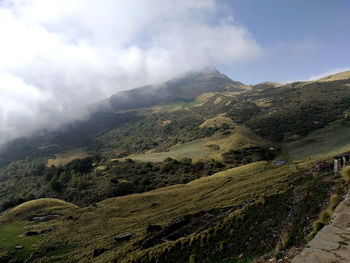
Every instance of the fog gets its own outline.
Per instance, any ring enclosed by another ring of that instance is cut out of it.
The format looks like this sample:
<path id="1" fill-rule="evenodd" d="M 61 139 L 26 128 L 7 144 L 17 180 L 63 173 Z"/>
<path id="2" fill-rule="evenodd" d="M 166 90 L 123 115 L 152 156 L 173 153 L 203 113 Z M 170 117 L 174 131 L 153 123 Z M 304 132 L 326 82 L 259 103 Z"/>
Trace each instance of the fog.
<path id="1" fill-rule="evenodd" d="M 261 55 L 262 49 L 248 30 L 236 22 L 232 12 L 227 12 L 223 2 L 211 0 L 192 1 L 184 0 L 130 0 L 126 1 L 108 0 L 101 1 L 85 0 L 11 0 L 0 1 L 0 144 L 17 137 L 28 135 L 39 129 L 54 129 L 67 122 L 87 116 L 82 106 L 97 102 L 119 91 L 164 81 L 183 73 L 211 65 L 230 65 L 257 58 Z"/>

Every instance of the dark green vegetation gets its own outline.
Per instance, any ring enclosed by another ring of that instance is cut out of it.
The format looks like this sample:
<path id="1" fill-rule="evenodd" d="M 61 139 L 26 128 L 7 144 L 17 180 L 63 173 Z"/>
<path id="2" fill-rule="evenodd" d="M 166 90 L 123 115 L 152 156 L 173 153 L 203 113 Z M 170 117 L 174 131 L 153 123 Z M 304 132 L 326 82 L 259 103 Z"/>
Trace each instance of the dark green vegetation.
<path id="1" fill-rule="evenodd" d="M 342 197 L 348 187 L 342 178 L 330 171 L 319 173 L 313 170 L 314 160 L 306 161 L 312 156 L 327 158 L 334 152 L 349 146 L 350 78 L 338 77 L 317 81 L 286 84 L 264 83 L 254 86 L 248 86 L 235 82 L 213 70 L 190 74 L 157 86 L 150 86 L 119 93 L 89 109 L 92 113 L 89 118 L 69 124 L 57 131 L 41 131 L 31 137 L 8 142 L 0 151 L 0 207 L 3 214 L 0 218 L 0 262 L 16 257 L 21 260 L 36 252 L 31 261 L 39 262 L 247 262 L 267 254 L 283 257 L 291 247 L 303 245 L 307 237 L 313 235 L 328 220 L 336 204 L 333 194 Z M 20 234 L 28 230 L 45 230 L 52 226 L 56 228 L 31 237 L 25 237 Z M 33 216 L 60 215 L 58 219 L 46 222 L 33 221 Z M 274 166 L 264 160 L 273 160 L 275 155 L 290 162 L 282 166 Z M 16 252 L 13 246 L 20 242 L 25 248 Z M 51 197 L 71 202 L 67 203 L 54 199 L 35 199 Z M 117 234 L 122 238 L 114 240 Z M 4 246 L 5 238 L 9 243 Z"/>
<path id="2" fill-rule="evenodd" d="M 193 163 L 191 159 L 183 159 L 178 161 L 174 159 L 168 158 L 161 162 L 154 163 L 148 162 L 140 162 L 129 159 L 122 161 L 114 160 L 110 161 L 102 160 L 97 156 L 74 160 L 63 166 L 55 167 L 56 166 L 46 167 L 41 159 L 31 160 L 13 162 L 2 170 L 4 175 L 3 181 L 0 185 L 2 190 L 0 193 L 0 212 L 29 200 L 46 197 L 53 197 L 65 200 L 81 206 L 86 206 L 110 197 L 121 196 L 134 193 L 139 193 L 171 185 L 186 183 L 204 176 L 209 176 L 217 172 L 230 167 L 216 160 L 200 161 Z"/>
<path id="3" fill-rule="evenodd" d="M 292 246 L 302 244 L 312 229 L 312 223 L 327 206 L 332 194 L 343 195 L 346 189 L 341 177 L 326 172 L 316 176 L 308 172 L 311 163 L 307 162 L 286 165 L 282 167 L 274 167 L 266 162 L 258 162 L 229 170 L 182 185 L 178 185 L 144 193 L 115 198 L 110 198 L 91 206 L 84 208 L 75 207 L 61 201 L 49 200 L 37 200 L 22 204 L 0 218 L 0 223 L 7 225 L 19 222 L 33 229 L 45 229 L 53 225 L 57 228 L 51 232 L 39 235 L 39 238 L 30 249 L 38 252 L 35 262 L 104 262 L 108 260 L 116 262 L 188 262 L 190 258 L 196 257 L 199 262 L 245 262 L 273 250 L 280 257 Z M 41 223 L 31 221 L 34 215 L 60 214 L 61 218 Z M 122 235 L 132 233 L 130 240 L 114 241 L 115 235 Z M 14 249 L 0 251 L 4 257 Z M 149 232 L 150 225 L 160 225 Z M 49 248 L 53 254 L 42 252 Z M 154 239 L 146 245 L 145 239 Z"/>

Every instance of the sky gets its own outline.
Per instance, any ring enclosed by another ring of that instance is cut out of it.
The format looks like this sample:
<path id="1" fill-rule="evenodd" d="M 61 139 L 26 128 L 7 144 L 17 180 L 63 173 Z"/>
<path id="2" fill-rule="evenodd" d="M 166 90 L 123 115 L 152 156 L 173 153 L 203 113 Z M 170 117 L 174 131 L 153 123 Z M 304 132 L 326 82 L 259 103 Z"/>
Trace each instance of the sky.
<path id="1" fill-rule="evenodd" d="M 81 107 L 99 101 L 119 91 L 164 81 L 181 74 L 208 66 L 213 66 L 234 80 L 250 85 L 265 81 L 285 82 L 314 79 L 325 75 L 350 69 L 350 33 L 350 1 L 346 0 L 213 0 L 8 0 L 0 0 L 0 144 L 14 138 L 34 133 L 39 129 L 54 129 L 67 122 L 87 116 Z"/>

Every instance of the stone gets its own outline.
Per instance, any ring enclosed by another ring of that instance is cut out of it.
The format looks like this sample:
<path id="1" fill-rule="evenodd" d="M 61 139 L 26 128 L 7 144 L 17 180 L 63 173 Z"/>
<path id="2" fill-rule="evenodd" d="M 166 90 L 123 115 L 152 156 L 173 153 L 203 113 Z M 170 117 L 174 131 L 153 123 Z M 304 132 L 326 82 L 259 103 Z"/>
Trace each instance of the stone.
<path id="1" fill-rule="evenodd" d="M 131 233 L 126 233 L 128 234 L 124 234 L 116 235 L 114 239 L 115 239 L 116 242 L 126 241 L 130 240 L 130 238 L 134 235 Z"/>
<path id="2" fill-rule="evenodd" d="M 335 223 L 333 224 L 340 228 L 345 228 L 347 227 L 349 222 L 350 222 L 350 215 L 348 214 L 342 213 L 338 215 L 335 219 L 333 223 Z"/>
<path id="3" fill-rule="evenodd" d="M 320 231 L 315 237 L 315 239 L 321 239 L 327 241 L 331 241 L 336 242 L 343 241 L 343 240 L 339 235 L 339 234 L 328 233 L 326 232 Z"/>
<path id="4" fill-rule="evenodd" d="M 46 230 L 50 232 L 51 231 L 57 230 L 56 229 L 56 227 L 55 226 L 51 226 Z"/>
<path id="5" fill-rule="evenodd" d="M 44 222 L 60 218 L 62 216 L 58 215 L 46 215 L 44 216 L 37 216 L 32 218 L 32 221 L 40 222 Z"/>
<path id="6" fill-rule="evenodd" d="M 159 225 L 149 225 L 147 228 L 147 233 L 156 232 L 162 230 L 162 227 Z"/>
<path id="7" fill-rule="evenodd" d="M 344 233 L 344 230 L 341 229 L 335 226 L 329 225 L 324 226 L 320 231 L 323 232 L 336 234 L 340 234 Z"/>
<path id="8" fill-rule="evenodd" d="M 23 246 L 21 245 L 17 245 L 19 246 L 15 246 L 15 249 L 23 249 Z"/>
<path id="9" fill-rule="evenodd" d="M 33 253 L 31 254 L 30 255 L 24 262 L 24 263 L 28 263 L 31 262 L 32 258 L 33 260 L 34 254 Z"/>
<path id="10" fill-rule="evenodd" d="M 313 257 L 317 259 L 321 262 L 331 262 L 336 260 L 337 259 L 335 255 L 333 253 L 325 251 L 318 249 L 309 248 L 305 248 L 302 252 L 301 255 L 304 256 L 308 256 Z"/>
<path id="11" fill-rule="evenodd" d="M 22 234 L 25 236 L 33 236 L 41 234 L 41 230 L 40 232 L 34 231 L 27 231 Z"/>
<path id="12" fill-rule="evenodd" d="M 336 242 L 332 241 L 329 241 L 315 238 L 315 239 L 312 240 L 307 244 L 312 248 L 324 250 L 335 250 L 339 248 L 340 246 L 340 244 Z"/>
<path id="13" fill-rule="evenodd" d="M 96 257 L 100 255 L 106 251 L 108 250 L 104 248 L 95 248 L 93 252 L 93 257 Z"/>

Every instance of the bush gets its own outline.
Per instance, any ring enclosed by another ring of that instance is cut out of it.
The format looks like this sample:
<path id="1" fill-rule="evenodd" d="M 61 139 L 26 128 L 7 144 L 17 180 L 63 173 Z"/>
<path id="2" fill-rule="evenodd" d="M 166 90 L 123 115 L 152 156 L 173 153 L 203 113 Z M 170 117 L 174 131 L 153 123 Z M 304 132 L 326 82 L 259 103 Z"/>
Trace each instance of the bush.
<path id="1" fill-rule="evenodd" d="M 57 176 L 56 176 L 52 177 L 52 178 L 49 183 L 50 188 L 55 191 L 59 192 L 61 189 L 61 185 L 57 178 Z"/>
<path id="2" fill-rule="evenodd" d="M 338 204 L 339 204 L 340 200 L 340 199 L 339 195 L 335 194 L 331 196 L 329 208 L 330 211 L 333 212 Z"/>
<path id="3" fill-rule="evenodd" d="M 329 221 L 330 217 L 330 215 L 327 211 L 323 211 L 320 215 L 319 217 L 320 221 L 325 223 Z"/>
<path id="4" fill-rule="evenodd" d="M 70 174 L 64 171 L 64 173 L 63 171 L 60 175 L 60 182 L 65 183 L 69 182 L 71 178 Z"/>
<path id="5" fill-rule="evenodd" d="M 322 229 L 325 225 L 325 224 L 324 222 L 320 220 L 316 220 L 313 224 L 313 232 L 317 233 L 318 231 Z"/>
<path id="6" fill-rule="evenodd" d="M 119 181 L 117 185 L 113 188 L 112 192 L 112 196 L 121 196 L 129 194 L 134 193 L 136 189 L 135 184 L 134 186 L 133 182 L 127 181 Z"/>
<path id="7" fill-rule="evenodd" d="M 194 254 L 192 254 L 189 259 L 189 263 L 196 263 L 197 261 L 197 256 Z"/>
<path id="8" fill-rule="evenodd" d="M 349 183 L 350 181 L 350 166 L 347 166 L 343 168 L 341 173 L 345 182 Z"/>

